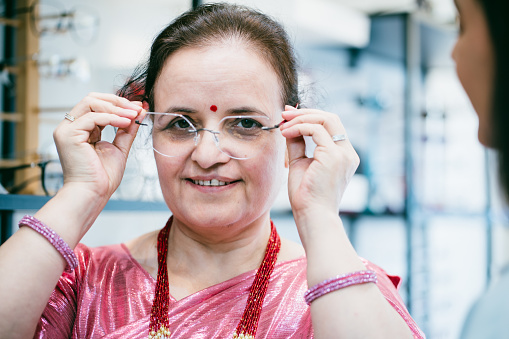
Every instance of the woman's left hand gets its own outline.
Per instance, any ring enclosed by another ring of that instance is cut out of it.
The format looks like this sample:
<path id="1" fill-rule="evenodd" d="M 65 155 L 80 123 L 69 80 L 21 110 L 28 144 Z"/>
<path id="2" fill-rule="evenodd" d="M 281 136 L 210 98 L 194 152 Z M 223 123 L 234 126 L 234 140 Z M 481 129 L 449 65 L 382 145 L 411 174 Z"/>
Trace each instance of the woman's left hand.
<path id="1" fill-rule="evenodd" d="M 282 134 L 287 140 L 289 163 L 289 178 L 288 187 L 290 201 L 294 215 L 299 216 L 332 212 L 337 215 L 341 199 L 348 184 L 359 164 L 359 158 L 348 139 L 334 142 L 331 136 L 338 135 L 346 135 L 345 129 L 338 116 L 334 114 L 314 109 L 297 109 L 287 105 L 282 117 L 287 121 L 281 127 Z M 303 136 L 310 136 L 317 146 L 314 151 L 313 158 L 308 158 L 305 153 L 306 148 Z"/>

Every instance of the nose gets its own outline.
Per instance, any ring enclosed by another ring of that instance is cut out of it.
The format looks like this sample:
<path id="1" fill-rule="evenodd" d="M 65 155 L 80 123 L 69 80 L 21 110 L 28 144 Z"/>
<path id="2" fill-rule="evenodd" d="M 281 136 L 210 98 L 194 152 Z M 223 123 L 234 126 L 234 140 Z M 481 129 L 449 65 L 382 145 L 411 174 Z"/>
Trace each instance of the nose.
<path id="1" fill-rule="evenodd" d="M 227 155 L 220 151 L 215 135 L 211 131 L 207 130 L 202 130 L 197 136 L 196 145 L 191 155 L 191 159 L 195 162 L 199 164 L 203 168 L 208 168 L 212 167 L 217 164 L 224 163 L 228 162 L 231 158 Z"/>

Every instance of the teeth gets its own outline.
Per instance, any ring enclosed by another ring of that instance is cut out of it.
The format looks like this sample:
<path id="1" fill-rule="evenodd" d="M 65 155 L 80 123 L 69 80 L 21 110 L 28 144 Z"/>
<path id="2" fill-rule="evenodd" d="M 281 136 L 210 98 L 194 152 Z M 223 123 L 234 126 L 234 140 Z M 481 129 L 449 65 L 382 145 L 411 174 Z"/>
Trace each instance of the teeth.
<path id="1" fill-rule="evenodd" d="M 210 180 L 203 181 L 205 180 L 193 180 L 193 183 L 202 186 L 221 186 L 228 185 L 228 183 L 226 182 L 220 181 L 216 179 L 211 179 L 213 180 L 208 181 Z"/>

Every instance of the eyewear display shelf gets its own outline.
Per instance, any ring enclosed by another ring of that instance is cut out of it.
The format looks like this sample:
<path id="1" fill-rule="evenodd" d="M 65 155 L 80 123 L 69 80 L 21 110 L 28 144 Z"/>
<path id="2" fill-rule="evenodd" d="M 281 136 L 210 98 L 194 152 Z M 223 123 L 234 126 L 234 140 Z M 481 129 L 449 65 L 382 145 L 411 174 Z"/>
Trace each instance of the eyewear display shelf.
<path id="1" fill-rule="evenodd" d="M 6 241 L 11 234 L 12 230 L 12 225 L 17 221 L 12 219 L 15 211 L 28 210 L 39 210 L 43 205 L 49 201 L 51 197 L 28 195 L 22 195 L 2 194 L 0 197 L 0 211 L 1 215 L 0 230 L 1 235 L 0 244 Z M 114 200 L 110 200 L 105 207 L 103 211 L 168 211 L 167 205 L 163 202 L 136 201 Z"/>

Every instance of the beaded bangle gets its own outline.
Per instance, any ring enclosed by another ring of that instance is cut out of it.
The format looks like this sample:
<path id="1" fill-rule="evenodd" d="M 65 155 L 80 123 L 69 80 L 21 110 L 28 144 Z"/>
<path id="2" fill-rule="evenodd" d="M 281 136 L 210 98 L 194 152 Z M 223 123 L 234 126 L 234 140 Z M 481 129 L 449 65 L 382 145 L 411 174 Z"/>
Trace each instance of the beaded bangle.
<path id="1" fill-rule="evenodd" d="M 353 285 L 368 283 L 372 282 L 375 283 L 377 282 L 376 272 L 369 270 L 364 271 L 359 271 L 336 276 L 336 277 L 326 280 L 316 285 L 311 288 L 306 292 L 304 297 L 307 304 L 310 305 L 312 301 L 328 293 Z"/>
<path id="2" fill-rule="evenodd" d="M 18 225 L 19 227 L 26 226 L 30 227 L 38 233 L 45 237 L 55 248 L 63 257 L 66 261 L 67 265 L 65 269 L 66 272 L 72 272 L 78 265 L 78 260 L 74 252 L 62 238 L 53 230 L 47 226 L 39 220 L 29 215 L 25 215 L 19 222 Z"/>

